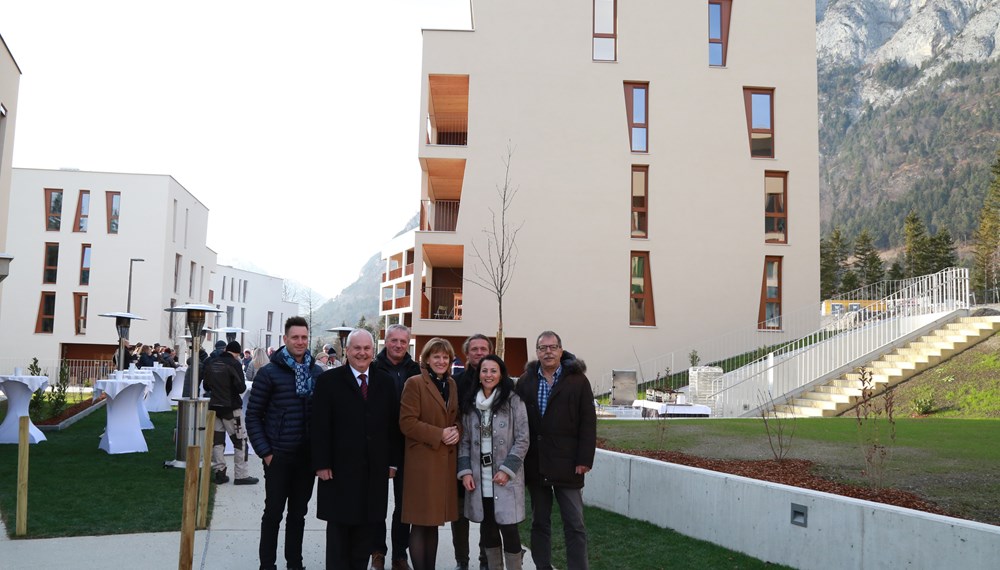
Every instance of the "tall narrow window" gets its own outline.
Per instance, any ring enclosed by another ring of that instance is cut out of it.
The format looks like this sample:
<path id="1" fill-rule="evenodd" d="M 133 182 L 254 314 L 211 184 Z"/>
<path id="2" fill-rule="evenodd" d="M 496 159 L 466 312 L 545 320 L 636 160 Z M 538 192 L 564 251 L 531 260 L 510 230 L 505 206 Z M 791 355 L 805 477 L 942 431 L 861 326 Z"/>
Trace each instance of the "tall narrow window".
<path id="1" fill-rule="evenodd" d="M 744 97 L 751 157 L 771 158 L 775 157 L 774 146 L 774 127 L 773 122 L 774 100 L 774 89 L 766 88 L 744 88 Z"/>
<path id="2" fill-rule="evenodd" d="M 61 220 L 63 193 L 62 189 L 51 189 L 45 188 L 46 231 L 59 231 L 61 227 Z"/>
<path id="3" fill-rule="evenodd" d="M 272 331 L 273 319 L 274 314 L 273 311 L 268 311 L 267 314 L 266 324 L 267 324 L 266 330 L 268 331 Z M 269 340 L 268 342 L 268 346 L 270 344 Z"/>
<path id="4" fill-rule="evenodd" d="M 647 120 L 648 110 L 648 83 L 625 83 L 625 94 L 629 133 L 630 147 L 632 152 L 648 152 L 648 124 Z"/>
<path id="5" fill-rule="evenodd" d="M 41 294 L 35 331 L 37 333 L 52 333 L 54 329 L 55 306 L 56 296 L 56 292 L 42 292 Z"/>
<path id="6" fill-rule="evenodd" d="M 761 293 L 758 329 L 781 329 L 781 287 L 782 257 L 766 256 L 765 261 Z"/>
<path id="7" fill-rule="evenodd" d="M 74 293 L 74 312 L 75 334 L 80 335 L 86 334 L 87 328 L 87 315 L 88 311 L 89 297 L 87 293 Z"/>
<path id="8" fill-rule="evenodd" d="M 226 299 L 227 277 L 223 275 L 222 279 L 221 296 L 221 300 L 225 300 Z"/>
<path id="9" fill-rule="evenodd" d="M 631 252 L 630 286 L 630 324 L 651 326 L 655 324 L 651 278 L 648 252 Z"/>
<path id="10" fill-rule="evenodd" d="M 180 276 L 182 268 L 182 256 L 179 254 L 175 254 L 175 265 L 174 269 L 173 290 L 174 293 L 177 293 L 179 288 Z"/>
<path id="11" fill-rule="evenodd" d="M 121 199 L 120 192 L 106 192 L 107 212 L 107 230 L 109 234 L 119 234 L 119 226 Z"/>
<path id="12" fill-rule="evenodd" d="M 616 61 L 617 25 L 617 0 L 594 0 L 593 9 L 594 20 L 593 37 L 593 61 Z"/>
<path id="13" fill-rule="evenodd" d="M 176 244 L 177 222 L 178 202 L 175 198 L 173 201 L 172 216 L 172 241 Z"/>
<path id="14" fill-rule="evenodd" d="M 175 318 L 177 318 L 177 313 L 170 312 L 167 317 L 168 321 L 168 336 L 173 342 L 175 334 Z M 176 299 L 171 298 L 170 301 L 170 308 L 174 308 L 176 305 Z"/>
<path id="15" fill-rule="evenodd" d="M 631 193 L 631 237 L 636 238 L 644 238 L 648 237 L 648 222 L 647 218 L 648 212 L 648 166 L 644 165 L 632 165 Z"/>
<path id="16" fill-rule="evenodd" d="M 787 243 L 787 172 L 765 171 L 765 243 Z"/>
<path id="17" fill-rule="evenodd" d="M 196 262 L 190 262 L 189 287 L 189 297 L 193 297 L 197 266 Z"/>
<path id="18" fill-rule="evenodd" d="M 88 228 L 90 201 L 90 191 L 86 190 L 81 190 L 79 196 L 74 227 L 74 232 L 86 232 Z"/>
<path id="19" fill-rule="evenodd" d="M 82 285 L 89 285 L 91 265 L 91 244 L 82 244 L 81 253 L 80 278 L 79 283 Z"/>
<path id="20" fill-rule="evenodd" d="M 726 66 L 730 18 L 732 0 L 709 0 L 708 6 L 709 12 L 709 66 Z"/>
<path id="21" fill-rule="evenodd" d="M 56 283 L 57 279 L 59 249 L 59 243 L 45 243 L 44 258 L 43 279 L 42 283 L 47 284 L 52 284 Z"/>

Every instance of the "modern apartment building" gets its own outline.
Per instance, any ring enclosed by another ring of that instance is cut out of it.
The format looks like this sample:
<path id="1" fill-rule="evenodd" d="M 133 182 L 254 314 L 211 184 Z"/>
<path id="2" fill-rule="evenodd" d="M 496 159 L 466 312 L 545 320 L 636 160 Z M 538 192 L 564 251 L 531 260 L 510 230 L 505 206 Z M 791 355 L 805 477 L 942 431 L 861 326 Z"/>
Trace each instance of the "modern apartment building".
<path id="1" fill-rule="evenodd" d="M 509 2 L 472 2 L 474 30 L 424 30 L 418 157 L 422 168 L 420 228 L 387 244 L 381 298 L 385 321 L 412 325 L 418 349 L 432 336 L 447 337 L 458 350 L 464 337 L 477 332 L 495 335 L 498 320 L 496 296 L 470 281 L 488 270 L 486 236 L 503 211 L 496 191 L 504 186 L 508 159 L 510 186 L 518 191 L 503 215 L 516 234 L 517 261 L 504 304 L 507 361 L 513 374 L 534 358 L 537 333 L 550 328 L 562 335 L 564 347 L 586 361 L 597 392 L 608 391 L 613 369 L 640 369 L 640 381 L 654 373 L 640 364 L 672 351 L 685 351 L 735 330 L 759 331 L 740 351 L 789 340 L 817 328 L 809 323 L 791 325 L 782 316 L 817 302 L 819 223 L 815 6 L 800 0 L 760 0 L 750 5 L 729 0 L 675 2 L 599 0 L 551 3 L 516 0 Z M 729 354 L 706 354 L 702 349 L 702 364 Z"/>
<path id="2" fill-rule="evenodd" d="M 284 301 L 284 279 L 222 265 L 215 267 L 211 280 L 211 303 L 223 312 L 217 313 L 207 325 L 213 328 L 233 327 L 243 329 L 247 332 L 237 334 L 236 338 L 245 349 L 262 348 L 277 348 L 283 344 L 284 322 L 288 317 L 298 315 L 299 307 L 298 303 Z"/>
<path id="3" fill-rule="evenodd" d="M 0 38 L 0 284 L 9 273 L 10 257 L 7 253 L 6 236 L 7 222 L 9 209 L 11 174 L 16 112 L 21 71 L 1 35 Z M 2 298 L 4 288 L 0 285 L 0 298 Z"/>
<path id="4" fill-rule="evenodd" d="M 129 337 L 132 342 L 159 343 L 184 348 L 180 338 L 185 332 L 184 317 L 165 312 L 164 308 L 189 303 L 210 303 L 210 278 L 216 264 L 216 253 L 206 246 L 208 209 L 171 176 L 159 175 L 14 168 L 12 177 L 10 207 L 6 230 L 7 250 L 16 257 L 16 269 L 4 283 L 5 292 L 0 309 L 0 358 L 79 359 L 110 358 L 118 344 L 114 320 L 97 314 L 129 310 L 147 320 L 133 321 Z"/>

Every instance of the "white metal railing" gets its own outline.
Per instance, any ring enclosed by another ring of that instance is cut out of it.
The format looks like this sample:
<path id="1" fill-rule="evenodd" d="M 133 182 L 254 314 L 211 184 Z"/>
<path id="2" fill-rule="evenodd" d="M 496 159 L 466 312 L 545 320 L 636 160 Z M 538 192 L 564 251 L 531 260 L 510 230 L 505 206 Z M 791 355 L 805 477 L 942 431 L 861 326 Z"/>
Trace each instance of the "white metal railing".
<path id="1" fill-rule="evenodd" d="M 857 309 L 830 315 L 823 327 L 775 350 L 747 365 L 724 374 L 721 379 L 722 390 L 708 396 L 715 417 L 732 417 L 754 413 L 762 404 L 762 394 L 772 394 L 776 402 L 788 394 L 794 393 L 809 384 L 861 359 L 874 355 L 910 336 L 948 313 L 969 308 L 969 280 L 967 268 L 950 268 L 937 273 L 895 283 L 878 284 L 875 289 L 858 291 L 842 296 L 843 299 L 860 301 Z M 875 290 L 889 292 L 883 299 L 871 299 Z"/>
<path id="2" fill-rule="evenodd" d="M 66 364 L 69 374 L 69 382 L 71 386 L 82 386 L 88 383 L 92 384 L 97 380 L 108 377 L 114 369 L 111 360 L 67 359 L 39 359 L 38 364 L 42 375 L 49 377 L 49 387 L 53 386 L 58 382 L 61 365 Z M 32 358 L 0 357 L 0 374 L 10 374 L 17 368 L 21 369 L 23 374 L 28 374 L 29 367 L 32 363 Z"/>

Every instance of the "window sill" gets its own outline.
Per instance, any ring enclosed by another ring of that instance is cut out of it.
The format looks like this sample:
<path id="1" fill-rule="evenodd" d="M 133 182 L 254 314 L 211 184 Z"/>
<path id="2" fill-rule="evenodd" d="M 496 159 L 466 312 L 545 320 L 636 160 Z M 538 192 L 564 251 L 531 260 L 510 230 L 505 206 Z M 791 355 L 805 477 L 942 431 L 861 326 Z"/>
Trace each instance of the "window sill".
<path id="1" fill-rule="evenodd" d="M 785 242 L 765 242 L 766 247 L 767 246 L 788 246 L 790 245 L 787 241 Z"/>
<path id="2" fill-rule="evenodd" d="M 782 329 L 778 328 L 779 329 L 766 328 L 764 329 L 757 329 L 757 332 L 766 333 L 783 333 L 786 332 Z"/>
<path id="3" fill-rule="evenodd" d="M 653 329 L 657 328 L 655 324 L 653 325 L 647 325 L 631 324 L 631 322 L 629 326 L 630 328 L 643 329 Z"/>

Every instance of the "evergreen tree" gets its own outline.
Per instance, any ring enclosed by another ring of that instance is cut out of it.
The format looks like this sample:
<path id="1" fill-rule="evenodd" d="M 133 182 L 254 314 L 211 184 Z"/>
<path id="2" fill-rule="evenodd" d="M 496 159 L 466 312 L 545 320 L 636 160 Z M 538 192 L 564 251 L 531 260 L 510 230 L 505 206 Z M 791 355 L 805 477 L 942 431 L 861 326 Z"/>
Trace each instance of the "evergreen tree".
<path id="1" fill-rule="evenodd" d="M 893 281 L 898 281 L 904 279 L 904 271 L 899 261 L 898 260 L 893 262 L 886 276 L 887 279 Z"/>
<path id="2" fill-rule="evenodd" d="M 842 280 L 847 267 L 847 261 L 850 244 L 843 235 L 843 230 L 839 226 L 834 228 L 827 239 L 820 239 L 821 299 L 831 299 L 837 292 L 842 291 Z"/>
<path id="3" fill-rule="evenodd" d="M 841 283 L 841 292 L 845 293 L 860 288 L 861 286 L 860 278 L 856 272 L 848 269 L 843 272 Z"/>
<path id="4" fill-rule="evenodd" d="M 979 219 L 978 226 L 973 235 L 974 245 L 974 262 L 972 274 L 972 289 L 982 296 L 980 300 L 986 303 L 988 298 L 986 291 L 996 289 L 1000 280 L 1000 151 L 997 151 L 996 159 L 991 167 L 993 179 L 987 191 L 984 203 L 979 213 Z"/>
<path id="5" fill-rule="evenodd" d="M 910 278 L 930 273 L 929 253 L 930 247 L 930 241 L 923 221 L 912 209 L 905 219 L 903 231 L 904 237 L 903 268 L 905 277 Z"/>
<path id="6" fill-rule="evenodd" d="M 950 267 L 954 267 L 958 265 L 958 258 L 954 241 L 949 231 L 945 228 L 941 228 L 935 235 L 928 240 L 928 273 L 934 273 Z"/>
<path id="7" fill-rule="evenodd" d="M 854 257 L 853 268 L 858 280 L 860 287 L 868 287 L 884 279 L 885 272 L 883 262 L 874 244 L 873 238 L 866 227 L 858 236 L 855 241 L 853 252 Z"/>

